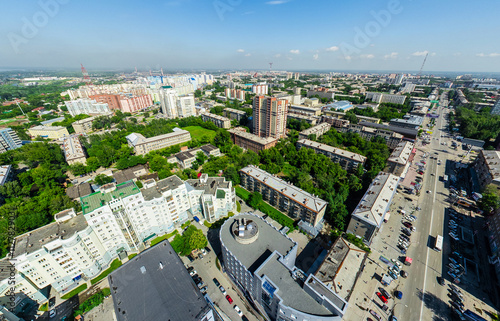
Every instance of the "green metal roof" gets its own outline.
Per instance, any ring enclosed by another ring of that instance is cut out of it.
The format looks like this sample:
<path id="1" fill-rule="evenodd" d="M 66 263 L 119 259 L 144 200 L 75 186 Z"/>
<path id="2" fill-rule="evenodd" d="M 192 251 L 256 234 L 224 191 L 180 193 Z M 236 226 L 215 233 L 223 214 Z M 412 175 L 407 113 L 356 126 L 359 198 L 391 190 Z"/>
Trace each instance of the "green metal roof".
<path id="1" fill-rule="evenodd" d="M 105 205 L 110 201 L 114 199 L 123 198 L 139 193 L 140 191 L 133 181 L 129 181 L 116 185 L 116 190 L 108 193 L 96 192 L 86 196 L 80 198 L 80 202 L 82 207 L 83 214 L 87 214 Z"/>

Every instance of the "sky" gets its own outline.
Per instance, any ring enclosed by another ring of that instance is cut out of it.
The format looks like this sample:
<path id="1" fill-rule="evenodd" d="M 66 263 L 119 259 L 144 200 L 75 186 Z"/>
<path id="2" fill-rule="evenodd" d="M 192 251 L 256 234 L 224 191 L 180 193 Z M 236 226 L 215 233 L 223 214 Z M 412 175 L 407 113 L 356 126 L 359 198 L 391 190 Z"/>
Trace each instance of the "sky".
<path id="1" fill-rule="evenodd" d="M 419 71 L 427 54 L 424 71 L 500 72 L 500 18 L 500 1 L 486 0 L 479 2 L 459 0 L 452 1 L 406 0 L 359 0 L 351 1 L 329 0 L 169 0 L 162 1 L 97 0 L 26 0 L 22 1 L 1 1 L 0 6 L 0 68 L 63 68 L 78 69 L 82 63 L 88 70 L 132 69 L 136 66 L 139 70 L 212 69 L 239 69 L 266 70 L 272 61 L 274 70 L 376 70 Z"/>

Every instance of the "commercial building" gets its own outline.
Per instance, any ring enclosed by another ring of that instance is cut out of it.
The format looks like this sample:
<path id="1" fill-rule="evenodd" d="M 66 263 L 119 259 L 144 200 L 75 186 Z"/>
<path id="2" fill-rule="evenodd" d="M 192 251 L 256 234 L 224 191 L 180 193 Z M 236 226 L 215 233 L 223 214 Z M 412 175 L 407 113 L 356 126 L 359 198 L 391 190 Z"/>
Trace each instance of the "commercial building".
<path id="1" fill-rule="evenodd" d="M 120 110 L 123 112 L 128 112 L 133 113 L 149 107 L 153 105 L 153 101 L 151 95 L 148 94 L 136 96 L 132 95 L 116 94 L 98 94 L 90 96 L 90 98 L 96 100 L 97 102 L 104 103 L 108 104 L 109 110 Z"/>
<path id="2" fill-rule="evenodd" d="M 258 85 L 253 85 L 252 88 L 252 93 L 256 94 L 257 95 L 267 95 L 268 93 L 268 85 L 266 84 L 262 84 Z"/>
<path id="3" fill-rule="evenodd" d="M 231 120 L 228 118 L 214 114 L 205 112 L 202 112 L 201 115 L 203 121 L 206 122 L 210 121 L 220 128 L 227 129 L 231 128 Z"/>
<path id="4" fill-rule="evenodd" d="M 239 121 L 247 116 L 246 112 L 244 111 L 239 110 L 230 108 L 225 108 L 224 111 L 224 115 L 232 120 L 236 120 Z"/>
<path id="5" fill-rule="evenodd" d="M 183 130 L 178 128 L 174 128 L 174 132 L 162 135 L 160 135 L 148 138 L 139 133 L 133 133 L 127 136 L 126 137 L 129 146 L 133 148 L 136 155 L 143 155 L 148 153 L 151 151 L 160 149 L 179 144 L 191 141 L 191 136 L 189 131 Z"/>
<path id="6" fill-rule="evenodd" d="M 35 138 L 39 136 L 43 138 L 54 139 L 58 139 L 63 138 L 69 136 L 69 133 L 66 127 L 60 126 L 43 126 L 39 125 L 28 129 L 28 131 L 29 135 L 33 138 Z"/>
<path id="7" fill-rule="evenodd" d="M 500 152 L 492 150 L 481 150 L 478 155 L 475 161 L 473 166 L 477 174 L 479 182 L 481 189 L 484 189 L 487 185 L 492 184 L 500 186 Z"/>
<path id="8" fill-rule="evenodd" d="M 368 245 L 370 245 L 375 235 L 382 225 L 385 216 L 388 211 L 393 198 L 397 190 L 397 187 L 400 177 L 384 172 L 380 172 L 375 178 L 353 212 L 347 229 L 347 233 L 351 233 L 361 238 Z"/>
<path id="9" fill-rule="evenodd" d="M 413 159 L 414 153 L 414 144 L 410 142 L 406 141 L 400 143 L 393 151 L 387 161 L 387 168 L 386 172 L 390 173 L 399 177 L 404 178 L 411 164 L 411 160 Z"/>
<path id="10" fill-rule="evenodd" d="M 76 163 L 80 163 L 84 165 L 86 164 L 86 158 L 84 150 L 82 145 L 79 139 L 79 135 L 73 135 L 64 138 L 64 141 L 62 146 L 66 161 L 68 165 L 72 165 Z"/>
<path id="11" fill-rule="evenodd" d="M 16 132 L 10 128 L 3 128 L 5 129 L 0 129 L 0 153 L 3 153 L 10 150 L 16 149 L 22 146 L 22 143 L 18 136 Z"/>
<path id="12" fill-rule="evenodd" d="M 274 97 L 256 96 L 253 102 L 253 128 L 256 135 L 260 137 L 270 137 L 278 139 L 286 136 L 286 127 L 288 108 L 288 101 L 279 99 Z"/>
<path id="13" fill-rule="evenodd" d="M 260 312 L 271 320 L 293 320 L 304 321 L 308 320 L 327 321 L 340 321 L 345 313 L 348 303 L 335 293 L 312 274 L 308 275 L 295 266 L 298 244 L 259 217 L 250 213 L 245 213 L 229 218 L 222 226 L 220 230 L 220 240 L 224 267 L 228 274 L 241 289 L 245 293 L 250 296 Z"/>
<path id="14" fill-rule="evenodd" d="M 173 249 L 169 242 L 165 240 L 157 245 L 141 253 L 111 273 L 108 277 L 112 295 L 116 317 L 118 321 L 143 320 L 166 320 L 205 321 L 215 321 L 214 313 L 209 305 L 189 274 L 180 258 Z"/>
<path id="15" fill-rule="evenodd" d="M 301 139 L 297 141 L 297 148 L 299 149 L 303 147 L 306 148 L 313 149 L 316 153 L 325 155 L 329 158 L 334 162 L 339 164 L 344 170 L 352 172 L 356 170 L 359 165 L 364 165 L 367 159 L 367 158 L 361 155 L 348 151 L 313 141 L 306 139 Z"/>
<path id="16" fill-rule="evenodd" d="M 389 123 L 392 126 L 402 127 L 403 128 L 418 129 L 418 127 L 422 126 L 423 120 L 424 122 L 424 117 L 419 116 L 415 115 L 405 115 L 403 119 L 391 119 Z"/>
<path id="17" fill-rule="evenodd" d="M 95 119 L 96 119 L 96 116 L 92 117 L 91 117 L 80 120 L 73 123 L 72 122 L 72 126 L 75 131 L 75 133 L 79 134 L 88 133 L 92 132 L 92 124 Z M 101 115 L 99 116 L 107 116 L 111 117 L 114 113 L 110 113 Z"/>
<path id="18" fill-rule="evenodd" d="M 109 104 L 97 102 L 96 100 L 87 98 L 81 98 L 76 100 L 66 101 L 65 104 L 69 112 L 73 117 L 79 114 L 96 115 L 110 114 L 110 109 L 108 105 Z"/>
<path id="19" fill-rule="evenodd" d="M 231 136 L 233 143 L 242 148 L 247 150 L 251 150 L 257 153 L 262 150 L 268 149 L 273 147 L 278 143 L 278 139 L 270 137 L 263 138 L 253 134 L 249 133 L 243 128 L 238 127 L 228 130 Z"/>
<path id="20" fill-rule="evenodd" d="M 171 119 L 176 118 L 183 118 L 197 115 L 196 114 L 195 103 L 193 94 L 189 94 L 184 96 L 179 95 L 177 90 L 169 86 L 165 86 L 160 89 L 159 94 L 159 98 L 161 106 L 161 110 L 164 115 Z"/>
<path id="21" fill-rule="evenodd" d="M 263 199 L 283 212 L 293 219 L 299 219 L 315 227 L 322 221 L 327 207 L 327 202 L 314 195 L 312 195 L 290 183 L 286 182 L 279 178 L 255 166 L 251 165 L 240 170 L 241 186 L 252 192 L 258 192 L 262 194 Z"/>
<path id="22" fill-rule="evenodd" d="M 374 92 L 366 92 L 366 98 L 367 100 L 371 100 L 372 102 L 383 103 L 404 104 L 405 100 L 406 100 L 407 96 L 403 95 L 391 94 L 380 93 Z"/>
<path id="23" fill-rule="evenodd" d="M 325 122 L 324 122 L 303 131 L 299 133 L 299 139 L 306 139 L 311 135 L 316 135 L 316 138 L 320 137 L 331 129 L 331 125 L 329 123 Z"/>
<path id="24" fill-rule="evenodd" d="M 345 112 L 353 108 L 355 108 L 354 107 L 350 101 L 338 101 L 336 102 L 330 103 L 324 106 L 323 108 L 323 112 L 327 111 L 328 110 L 335 111 L 339 111 L 340 110 Z"/>

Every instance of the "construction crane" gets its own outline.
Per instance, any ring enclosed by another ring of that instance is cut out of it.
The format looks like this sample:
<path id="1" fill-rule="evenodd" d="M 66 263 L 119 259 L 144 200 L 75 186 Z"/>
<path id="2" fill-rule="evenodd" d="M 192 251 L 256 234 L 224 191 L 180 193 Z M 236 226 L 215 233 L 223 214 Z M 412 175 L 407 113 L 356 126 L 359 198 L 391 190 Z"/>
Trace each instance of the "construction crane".
<path id="1" fill-rule="evenodd" d="M 427 52 L 423 62 L 419 72 L 418 75 L 418 76 L 420 79 L 424 66 L 428 56 L 428 54 Z"/>
<path id="2" fill-rule="evenodd" d="M 87 83 L 88 85 L 92 85 L 91 79 L 90 78 L 88 74 L 88 73 L 82 63 L 81 65 L 81 69 L 83 77 L 83 81 Z"/>
<path id="3" fill-rule="evenodd" d="M 270 62 L 269 65 L 269 67 L 270 65 L 269 70 L 271 73 L 272 69 L 273 62 Z"/>
<path id="4" fill-rule="evenodd" d="M 253 76 L 255 79 L 258 75 L 258 74 L 257 71 Z"/>

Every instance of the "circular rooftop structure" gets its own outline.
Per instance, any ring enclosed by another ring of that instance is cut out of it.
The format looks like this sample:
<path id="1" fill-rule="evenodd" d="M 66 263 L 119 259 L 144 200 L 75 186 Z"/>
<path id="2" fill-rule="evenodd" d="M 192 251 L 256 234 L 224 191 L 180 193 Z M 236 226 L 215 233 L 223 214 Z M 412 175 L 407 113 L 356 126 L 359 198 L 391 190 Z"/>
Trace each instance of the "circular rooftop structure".
<path id="1" fill-rule="evenodd" d="M 237 219 L 233 222 L 230 228 L 232 234 L 234 238 L 238 243 L 243 244 L 250 244 L 254 242 L 258 237 L 259 233 L 259 229 L 257 224 L 251 220 L 247 218 L 243 217 L 244 218 Z"/>

